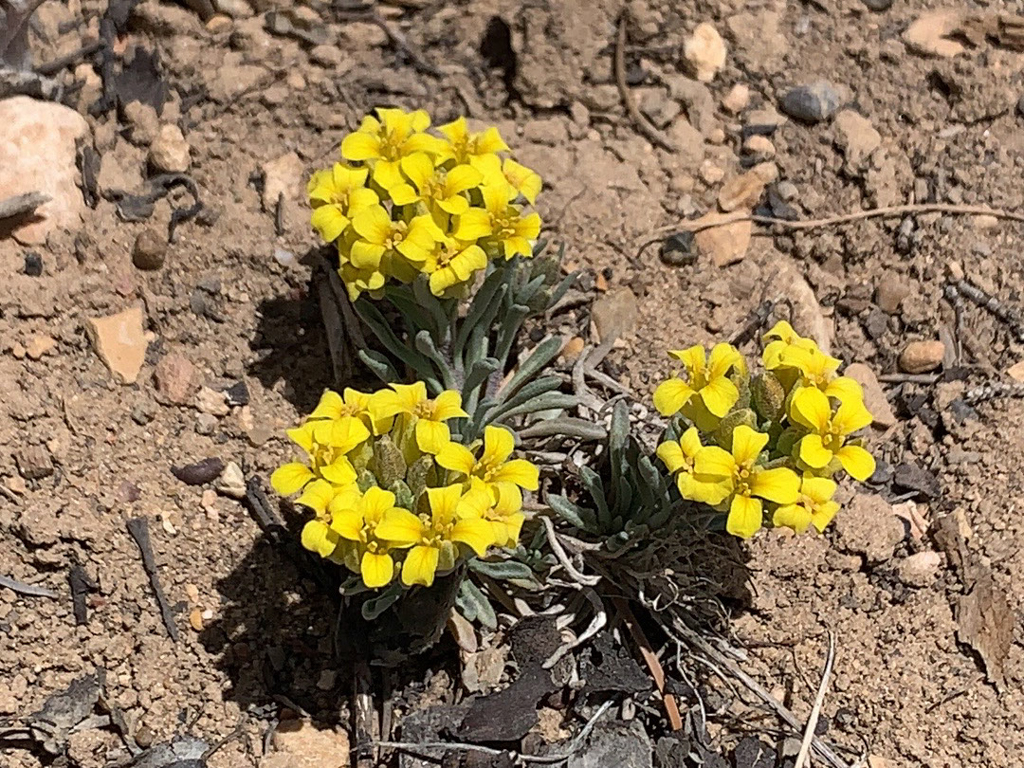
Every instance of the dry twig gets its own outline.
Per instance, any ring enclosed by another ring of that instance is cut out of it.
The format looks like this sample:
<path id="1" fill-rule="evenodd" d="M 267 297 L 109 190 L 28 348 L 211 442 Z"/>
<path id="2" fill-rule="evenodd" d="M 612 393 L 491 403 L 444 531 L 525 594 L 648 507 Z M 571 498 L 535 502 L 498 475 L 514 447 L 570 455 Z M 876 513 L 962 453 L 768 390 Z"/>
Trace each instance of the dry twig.
<path id="1" fill-rule="evenodd" d="M 634 102 L 626 80 L 625 65 L 626 29 L 627 24 L 628 12 L 623 11 L 618 20 L 617 36 L 614 57 L 614 75 L 617 87 L 625 109 L 631 121 L 639 132 L 656 145 L 670 152 L 676 152 L 677 148 L 642 115 Z"/>
<path id="2" fill-rule="evenodd" d="M 800 750 L 797 756 L 794 768 L 803 768 L 808 758 L 827 688 L 833 665 L 835 653 L 835 639 L 833 633 L 829 629 L 828 634 L 828 652 L 820 684 L 806 727 Z"/>
<path id="3" fill-rule="evenodd" d="M 621 615 L 634 641 L 637 645 L 654 679 L 657 689 L 661 695 L 668 719 L 673 731 L 679 731 L 684 727 L 674 695 L 665 691 L 665 676 L 663 668 L 654 650 L 629 607 L 627 602 L 622 598 L 614 598 L 613 603 Z"/>
<path id="4" fill-rule="evenodd" d="M 174 622 L 174 616 L 161 585 L 150 539 L 148 518 L 142 517 L 127 520 L 127 529 L 139 547 L 142 556 L 144 568 L 148 575 L 160 612 L 165 628 L 171 640 L 177 642 L 179 635 L 178 630 Z"/>

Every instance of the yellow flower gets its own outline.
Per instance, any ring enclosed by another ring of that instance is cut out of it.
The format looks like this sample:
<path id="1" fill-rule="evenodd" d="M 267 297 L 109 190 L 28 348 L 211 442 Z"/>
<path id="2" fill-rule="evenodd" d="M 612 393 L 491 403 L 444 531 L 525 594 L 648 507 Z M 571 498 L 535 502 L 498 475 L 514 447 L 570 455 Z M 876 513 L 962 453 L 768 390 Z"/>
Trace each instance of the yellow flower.
<path id="1" fill-rule="evenodd" d="M 837 488 L 836 483 L 830 479 L 805 475 L 802 480 L 798 499 L 795 503 L 778 507 L 773 516 L 773 525 L 789 527 L 798 533 L 803 533 L 811 524 L 821 534 L 834 517 L 841 506 L 831 499 Z"/>
<path id="2" fill-rule="evenodd" d="M 516 546 L 526 516 L 521 511 L 521 498 L 513 494 L 500 494 L 496 501 L 494 494 L 487 484 L 478 478 L 472 477 L 470 481 L 470 488 L 461 499 L 457 508 L 457 515 L 461 518 L 480 518 L 485 520 L 492 526 L 494 545 L 511 548 Z"/>
<path id="3" fill-rule="evenodd" d="M 456 240 L 447 236 L 443 236 L 436 241 L 433 251 L 429 254 L 422 267 L 422 272 L 429 275 L 429 286 L 433 295 L 440 297 L 451 287 L 467 282 L 475 272 L 484 269 L 487 265 L 487 256 L 480 246 Z"/>
<path id="4" fill-rule="evenodd" d="M 383 417 L 378 414 L 377 398 L 373 395 L 360 392 L 351 388 L 345 388 L 342 396 L 331 390 L 325 391 L 315 409 L 308 417 L 308 421 L 339 421 L 350 418 L 358 419 L 373 435 L 381 435 L 391 428 L 391 417 Z"/>
<path id="5" fill-rule="evenodd" d="M 372 190 L 365 187 L 368 171 L 364 168 L 353 168 L 336 162 L 333 168 L 319 171 L 312 176 L 308 185 L 308 191 L 312 212 L 311 223 L 325 241 L 333 242 L 341 235 L 349 224 L 352 215 L 362 209 L 375 205 L 379 202 L 377 194 Z"/>
<path id="6" fill-rule="evenodd" d="M 418 216 L 407 222 L 402 220 L 394 221 L 382 206 L 376 205 L 362 210 L 353 217 L 352 225 L 359 238 L 351 244 L 348 255 L 351 265 L 358 269 L 380 270 L 399 255 L 412 263 L 422 264 L 433 249 L 436 239 L 441 236 L 440 231 L 429 215 Z"/>
<path id="7" fill-rule="evenodd" d="M 436 153 L 444 142 L 423 132 L 429 127 L 430 118 L 424 110 L 407 113 L 399 109 L 387 108 L 376 108 L 378 119 L 368 115 L 363 120 L 358 130 L 346 136 L 341 145 L 341 154 L 346 160 L 367 162 L 372 169 L 372 180 L 387 191 L 404 182 L 400 170 L 400 163 L 403 158 L 418 152 Z"/>
<path id="8" fill-rule="evenodd" d="M 797 447 L 797 456 L 811 469 L 825 469 L 835 457 L 847 472 L 857 480 L 863 481 L 872 475 L 875 469 L 875 462 L 870 453 L 860 446 L 843 445 L 847 436 L 869 425 L 872 421 L 872 416 L 860 399 L 849 398 L 841 402 L 834 415 L 828 397 L 815 387 L 806 387 L 799 390 L 793 398 L 790 409 L 790 417 L 796 423 L 809 430 L 810 434 L 801 438 Z"/>
<path id="9" fill-rule="evenodd" d="M 697 421 L 698 428 L 707 431 L 714 428 L 716 421 L 726 415 L 740 397 L 737 387 L 728 377 L 733 370 L 746 373 L 746 365 L 741 354 L 731 345 L 719 342 L 712 350 L 709 359 L 703 346 L 696 345 L 685 350 L 673 351 L 668 353 L 682 362 L 688 379 L 672 378 L 661 383 L 654 392 L 653 401 L 656 408 L 664 416 L 671 416 L 690 406 L 683 414 Z"/>
<path id="10" fill-rule="evenodd" d="M 457 165 L 449 170 L 435 166 L 430 157 L 423 153 L 417 153 L 401 159 L 401 169 L 410 182 L 398 185 L 390 189 L 391 201 L 400 206 L 422 203 L 428 213 L 434 214 L 438 211 L 451 215 L 458 215 L 467 212 L 470 202 L 464 193 L 480 185 L 483 179 L 482 174 L 470 165 Z"/>
<path id="11" fill-rule="evenodd" d="M 762 359 L 766 370 L 773 370 L 780 366 L 780 358 L 783 351 L 792 346 L 810 350 L 818 350 L 817 345 L 813 340 L 799 336 L 789 323 L 783 320 L 776 323 L 762 338 L 767 341 L 771 340 L 765 347 L 762 355 Z"/>
<path id="12" fill-rule="evenodd" d="M 324 480 L 314 480 L 306 486 L 302 495 L 295 502 L 309 508 L 316 512 L 316 517 L 305 524 L 301 536 L 301 542 L 305 548 L 327 558 L 334 556 L 342 542 L 337 532 L 331 528 L 331 515 L 328 509 L 339 501 L 350 498 L 354 494 L 358 496 L 358 488 L 353 484 L 342 486 L 336 486 Z"/>
<path id="13" fill-rule="evenodd" d="M 512 199 L 521 194 L 531 205 L 535 205 L 537 196 L 542 188 L 542 180 L 539 174 L 532 170 L 509 158 L 502 160 L 495 155 L 481 158 L 479 166 L 483 172 L 485 185 L 497 181 L 505 181 L 509 186 Z"/>
<path id="14" fill-rule="evenodd" d="M 370 588 L 384 587 L 391 582 L 394 576 L 394 561 L 388 552 L 390 544 L 380 532 L 381 523 L 389 513 L 403 510 L 395 506 L 394 493 L 373 486 L 362 495 L 355 494 L 347 496 L 342 503 L 332 504 L 330 528 L 337 536 L 351 542 L 355 542 L 359 565 L 359 571 L 366 586 Z"/>
<path id="15" fill-rule="evenodd" d="M 490 127 L 480 133 L 469 133 L 465 118 L 461 117 L 454 121 L 437 127 L 439 131 L 444 135 L 447 141 L 442 142 L 437 155 L 439 163 L 453 161 L 457 164 L 469 164 L 478 169 L 482 160 L 502 151 L 508 151 L 508 147 L 502 139 L 496 127 Z"/>
<path id="16" fill-rule="evenodd" d="M 342 254 L 339 269 L 339 274 L 346 287 L 350 301 L 355 302 L 365 291 L 378 299 L 386 281 L 386 275 L 378 268 L 369 268 L 361 269 L 354 266 L 349 262 L 347 254 Z"/>
<path id="17" fill-rule="evenodd" d="M 514 438 L 509 430 L 494 426 L 486 426 L 484 436 L 482 454 L 478 460 L 467 446 L 450 441 L 436 454 L 436 462 L 440 466 L 469 478 L 475 478 L 481 481 L 491 490 L 495 501 L 505 497 L 509 506 L 521 507 L 522 501 L 519 488 L 535 491 L 539 488 L 539 469 L 525 459 L 508 460 L 514 450 Z"/>
<path id="18" fill-rule="evenodd" d="M 710 500 L 706 502 L 714 506 L 728 504 L 727 532 L 742 538 L 749 538 L 761 528 L 763 516 L 763 499 L 780 504 L 794 504 L 797 500 L 801 480 L 792 470 L 785 468 L 766 469 L 755 463 L 770 438 L 765 434 L 759 433 L 745 425 L 739 425 L 733 432 L 731 453 L 717 446 L 702 447 L 695 459 L 695 472 L 711 482 L 718 483 L 724 494 L 718 501 Z"/>
<path id="19" fill-rule="evenodd" d="M 428 488 L 427 492 L 431 514 L 418 516 L 402 508 L 390 509 L 377 527 L 377 535 L 386 539 L 395 546 L 411 547 L 402 564 L 401 581 L 408 586 L 419 584 L 430 587 L 438 571 L 450 571 L 458 560 L 457 544 L 466 544 L 479 556 L 484 556 L 488 547 L 494 543 L 493 530 L 488 521 L 478 518 L 459 518 L 457 512 L 462 495 L 462 486 L 457 484 L 438 488 Z"/>
<path id="20" fill-rule="evenodd" d="M 532 243 L 540 234 L 541 220 L 536 212 L 523 217 L 520 209 L 509 202 L 511 187 L 503 179 L 481 187 L 485 209 L 471 208 L 458 218 L 458 223 L 454 233 L 456 240 L 474 241 L 484 238 L 500 248 L 507 260 L 518 254 L 532 256 Z"/>
<path id="21" fill-rule="evenodd" d="M 415 431 L 416 444 L 420 451 L 430 454 L 436 454 L 450 442 L 450 431 L 446 421 L 455 418 L 465 418 L 469 415 L 461 408 L 461 394 L 455 391 L 447 390 L 434 399 L 427 398 L 426 385 L 422 382 L 417 382 L 411 385 L 391 384 L 391 391 L 383 390 L 378 393 L 378 413 L 383 417 L 402 414 Z"/>
<path id="22" fill-rule="evenodd" d="M 322 442 L 315 438 L 316 422 L 308 422 L 302 426 L 287 431 L 288 436 L 307 453 L 308 463 L 292 462 L 279 467 L 271 476 L 271 485 L 278 494 L 285 496 L 294 493 L 315 479 L 321 478 L 336 485 L 343 486 L 353 483 L 357 474 L 345 454 L 363 442 L 369 434 L 365 427 L 329 435 L 330 440 Z"/>
<path id="23" fill-rule="evenodd" d="M 685 499 L 707 503 L 718 504 L 728 493 L 728 489 L 719 483 L 712 483 L 695 473 L 695 458 L 703 447 L 696 427 L 690 427 L 684 433 L 679 441 L 667 441 L 659 445 L 656 453 L 658 457 L 666 466 L 670 473 L 676 476 L 676 484 L 681 496 Z"/>

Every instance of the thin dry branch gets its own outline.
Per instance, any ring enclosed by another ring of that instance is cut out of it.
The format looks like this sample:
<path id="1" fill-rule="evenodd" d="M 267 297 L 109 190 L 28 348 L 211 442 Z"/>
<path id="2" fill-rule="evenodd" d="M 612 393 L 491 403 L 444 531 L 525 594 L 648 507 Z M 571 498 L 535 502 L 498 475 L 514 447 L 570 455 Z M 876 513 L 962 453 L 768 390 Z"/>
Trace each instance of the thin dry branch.
<path id="1" fill-rule="evenodd" d="M 830 629 L 828 635 L 828 652 L 820 684 L 806 727 L 800 749 L 797 756 L 794 768 L 803 768 L 808 759 L 812 741 L 814 737 L 821 710 L 831 674 L 835 655 L 835 640 L 834 635 Z"/>
<path id="2" fill-rule="evenodd" d="M 628 11 L 623 11 L 619 18 L 614 58 L 614 75 L 616 84 L 625 109 L 629 118 L 639 132 L 656 145 L 670 152 L 676 152 L 677 148 L 641 114 L 632 97 L 626 80 L 625 65 L 626 29 L 628 17 Z"/>

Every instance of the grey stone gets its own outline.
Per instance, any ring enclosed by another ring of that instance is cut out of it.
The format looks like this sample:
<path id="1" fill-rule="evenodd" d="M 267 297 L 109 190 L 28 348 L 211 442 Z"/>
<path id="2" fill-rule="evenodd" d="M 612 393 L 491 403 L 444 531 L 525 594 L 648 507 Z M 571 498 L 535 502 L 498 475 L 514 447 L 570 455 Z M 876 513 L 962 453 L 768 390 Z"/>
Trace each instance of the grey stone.
<path id="1" fill-rule="evenodd" d="M 882 12 L 888 10 L 894 4 L 894 0 L 861 0 L 868 9 L 877 12 Z"/>
<path id="2" fill-rule="evenodd" d="M 651 768 L 653 764 L 652 744 L 642 724 L 637 719 L 626 722 L 610 722 L 596 727 L 584 747 L 568 759 L 568 768 L 606 768 L 611 765 L 617 768 Z"/>
<path id="3" fill-rule="evenodd" d="M 835 88 L 829 82 L 822 80 L 811 84 L 798 86 L 788 91 L 782 98 L 780 102 L 780 107 L 784 113 L 795 119 L 810 123 L 818 123 L 829 119 L 841 107 L 841 99 Z"/>

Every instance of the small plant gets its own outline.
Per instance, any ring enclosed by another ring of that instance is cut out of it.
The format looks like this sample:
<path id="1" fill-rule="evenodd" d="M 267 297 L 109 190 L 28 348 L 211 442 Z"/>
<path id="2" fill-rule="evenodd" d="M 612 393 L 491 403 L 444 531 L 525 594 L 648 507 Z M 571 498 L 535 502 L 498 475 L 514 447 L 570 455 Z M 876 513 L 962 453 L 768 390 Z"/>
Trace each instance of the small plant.
<path id="1" fill-rule="evenodd" d="M 524 520 L 522 490 L 537 490 L 539 470 L 529 461 L 511 458 L 515 440 L 507 429 L 487 426 L 482 441 L 465 444 L 452 439 L 449 423 L 466 416 L 458 392 L 446 391 L 430 399 L 421 381 L 408 385 L 396 384 L 368 395 L 348 388 L 342 395 L 328 390 L 305 422 L 287 434 L 306 455 L 277 469 L 270 478 L 273 488 L 283 496 L 301 492 L 296 502 L 315 513 L 302 530 L 303 546 L 355 573 L 346 588 L 388 589 L 389 602 L 414 585 L 432 586 L 437 577 L 449 574 L 472 557 L 484 557 L 490 548 L 515 546 Z"/>
<path id="2" fill-rule="evenodd" d="M 851 378 L 836 375 L 841 361 L 822 352 L 812 340 L 798 336 L 789 324 L 782 321 L 766 334 L 762 373 L 752 376 L 740 351 L 727 344 L 717 344 L 708 355 L 701 345 L 669 353 L 683 364 L 682 375 L 665 380 L 654 393 L 654 403 L 661 415 L 673 417 L 668 438 L 657 447 L 658 457 L 675 478 L 679 496 L 727 513 L 726 531 L 746 539 L 761 529 L 767 511 L 772 525 L 789 527 L 800 533 L 812 526 L 821 533 L 840 507 L 832 498 L 838 486 L 832 478 L 842 470 L 861 482 L 874 473 L 875 460 L 851 435 L 870 424 L 873 417 L 864 405 L 861 386 Z"/>

